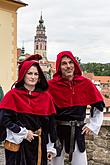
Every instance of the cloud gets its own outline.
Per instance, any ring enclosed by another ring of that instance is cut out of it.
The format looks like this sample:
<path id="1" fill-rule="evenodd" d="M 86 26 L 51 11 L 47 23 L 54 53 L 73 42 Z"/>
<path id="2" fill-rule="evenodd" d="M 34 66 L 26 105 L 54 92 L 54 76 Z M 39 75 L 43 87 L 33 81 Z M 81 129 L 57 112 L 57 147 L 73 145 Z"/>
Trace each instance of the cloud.
<path id="1" fill-rule="evenodd" d="M 70 50 L 84 62 L 101 62 L 105 63 L 109 61 L 110 51 L 110 22 L 110 9 L 109 11 L 110 1 L 108 0 L 80 0 L 71 0 L 67 1 L 61 0 L 56 0 L 52 1 L 48 0 L 42 0 L 38 1 L 32 0 L 24 0 L 25 3 L 29 3 L 27 7 L 21 8 L 18 11 L 18 47 L 22 47 L 23 40 L 26 52 L 33 54 L 34 44 L 34 37 L 36 33 L 36 27 L 39 23 L 39 19 L 42 11 L 43 18 L 46 29 L 47 38 L 48 43 L 47 48 L 47 55 L 48 59 L 55 60 L 58 53 L 63 50 Z"/>

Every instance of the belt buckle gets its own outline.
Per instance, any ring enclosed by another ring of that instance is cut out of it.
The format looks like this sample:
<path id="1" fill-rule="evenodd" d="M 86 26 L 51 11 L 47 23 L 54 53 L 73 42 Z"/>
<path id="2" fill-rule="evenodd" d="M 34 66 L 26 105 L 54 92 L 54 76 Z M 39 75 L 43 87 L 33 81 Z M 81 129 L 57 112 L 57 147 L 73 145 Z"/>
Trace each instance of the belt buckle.
<path id="1" fill-rule="evenodd" d="M 69 121 L 71 126 L 75 126 L 76 124 L 76 120 L 74 121 Z"/>

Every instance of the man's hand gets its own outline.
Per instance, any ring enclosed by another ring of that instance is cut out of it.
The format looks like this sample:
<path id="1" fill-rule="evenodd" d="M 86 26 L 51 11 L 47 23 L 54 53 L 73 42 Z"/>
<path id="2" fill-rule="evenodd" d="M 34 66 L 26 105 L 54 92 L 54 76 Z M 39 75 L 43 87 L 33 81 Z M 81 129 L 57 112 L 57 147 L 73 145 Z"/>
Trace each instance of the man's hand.
<path id="1" fill-rule="evenodd" d="M 82 129 L 82 134 L 86 133 L 84 134 L 88 135 L 91 135 L 92 132 L 91 129 L 87 128 L 89 127 L 84 126 Z"/>

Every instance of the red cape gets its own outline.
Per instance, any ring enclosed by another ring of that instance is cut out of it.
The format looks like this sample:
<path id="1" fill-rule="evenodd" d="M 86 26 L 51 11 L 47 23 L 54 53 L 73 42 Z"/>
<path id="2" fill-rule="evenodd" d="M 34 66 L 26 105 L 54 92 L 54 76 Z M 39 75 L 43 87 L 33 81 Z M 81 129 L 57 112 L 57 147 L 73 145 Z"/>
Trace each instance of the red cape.
<path id="1" fill-rule="evenodd" d="M 6 94 L 2 100 L 1 104 L 0 102 L 0 107 L 1 109 L 5 109 L 12 110 L 19 113 L 24 113 L 40 115 L 50 115 L 54 113 L 55 113 L 55 109 L 53 104 L 52 99 L 49 93 L 45 91 L 39 92 L 35 90 L 36 91 L 31 92 L 31 95 L 30 95 L 28 90 L 26 89 L 13 88 Z M 36 58 L 36 54 L 35 56 L 30 57 L 31 59 L 25 60 L 20 64 L 18 72 L 18 80 L 16 81 L 15 88 L 17 83 L 21 83 L 23 86 L 24 77 L 28 70 L 32 65 L 36 65 L 36 67 L 39 67 L 39 74 L 42 74 L 43 77 L 43 73 L 38 63 L 38 62 L 32 59 Z M 44 80 L 46 81 L 45 78 Z M 46 83 L 45 81 L 44 83 Z"/>
<path id="2" fill-rule="evenodd" d="M 100 93 L 94 84 L 90 80 L 86 78 L 81 75 L 82 73 L 80 67 L 78 63 L 70 51 L 64 51 L 60 53 L 59 53 L 57 57 L 56 66 L 56 72 L 53 77 L 53 79 L 48 81 L 49 85 L 49 91 L 52 96 L 55 103 L 59 108 L 69 107 L 74 106 L 85 106 L 96 103 L 97 102 L 103 101 L 102 95 Z M 61 77 L 59 70 L 60 65 L 61 61 L 61 58 L 65 55 L 66 55 L 71 58 L 74 62 L 75 68 L 74 77 L 72 81 L 69 81 Z"/>
<path id="3" fill-rule="evenodd" d="M 14 111 L 20 113 L 34 114 L 39 115 L 43 115 L 45 116 L 50 115 L 55 113 L 55 109 L 53 104 L 52 99 L 49 93 L 45 91 L 46 92 L 39 92 L 33 91 L 30 96 L 28 90 L 23 90 L 14 88 L 11 90 L 5 95 L 0 104 L 0 109 L 6 109 Z"/>

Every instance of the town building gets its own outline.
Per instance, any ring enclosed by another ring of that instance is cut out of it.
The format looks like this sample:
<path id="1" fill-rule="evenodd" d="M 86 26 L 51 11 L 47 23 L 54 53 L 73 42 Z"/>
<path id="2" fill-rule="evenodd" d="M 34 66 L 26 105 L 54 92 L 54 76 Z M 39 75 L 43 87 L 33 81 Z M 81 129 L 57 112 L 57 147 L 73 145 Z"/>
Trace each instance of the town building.
<path id="1" fill-rule="evenodd" d="M 110 98 L 110 76 L 95 76 L 94 73 L 83 73 L 83 75 L 91 80 L 101 92 L 106 98 Z"/>
<path id="2" fill-rule="evenodd" d="M 84 76 L 88 78 L 95 84 L 98 89 L 102 94 L 104 98 L 105 106 L 104 111 L 106 118 L 107 121 L 107 119 L 110 120 L 110 76 L 95 76 L 94 73 L 83 73 L 83 77 Z"/>
<path id="3" fill-rule="evenodd" d="M 51 64 L 55 63 L 53 62 L 48 61 L 47 56 L 47 42 L 46 29 L 44 25 L 44 21 L 42 17 L 42 13 L 39 20 L 39 23 L 36 28 L 36 35 L 34 37 L 34 54 L 39 54 L 43 57 L 42 58 L 39 62 L 42 69 L 47 79 L 51 79 L 53 74 L 53 69 Z M 25 55 L 24 47 L 21 48 L 23 49 L 18 49 L 17 53 L 18 52 L 17 56 L 18 60 L 18 61 L 22 61 L 23 60 L 27 57 L 29 57 L 29 53 L 28 56 L 26 53 Z"/>
<path id="4" fill-rule="evenodd" d="M 39 25 L 37 25 L 36 30 L 36 35 L 34 37 L 34 54 L 40 54 L 42 57 L 42 61 L 43 63 L 47 61 L 47 42 L 46 29 L 44 25 L 44 21 L 42 17 L 42 14 L 41 14 L 39 22 Z"/>
<path id="5" fill-rule="evenodd" d="M 21 7 L 23 7 L 27 5 L 20 0 L 0 0 L 0 49 L 1 53 L 0 58 L 0 83 L 3 88 L 4 92 L 4 93 L 8 91 L 11 87 L 11 86 L 16 79 L 17 77 L 17 72 L 15 68 L 17 67 L 17 60 L 16 56 L 17 52 L 17 10 Z"/>
<path id="6" fill-rule="evenodd" d="M 40 17 L 39 24 L 38 26 L 37 24 L 36 31 L 36 35 L 34 37 L 34 54 L 39 54 L 43 57 L 42 58 L 39 63 L 40 63 L 40 65 L 47 79 L 50 79 L 52 74 L 51 73 L 51 65 L 48 60 L 47 57 L 47 42 L 46 29 L 44 25 L 44 21 L 42 17 L 42 12 Z"/>

